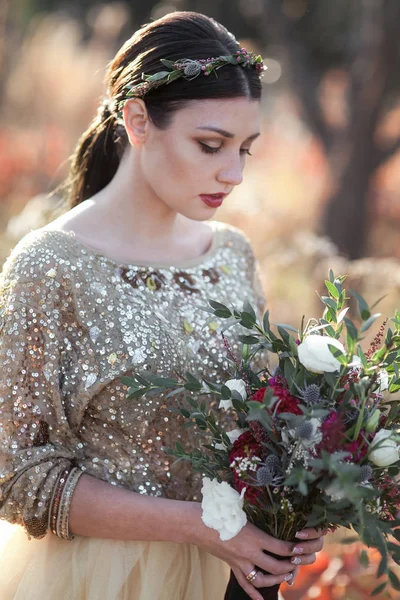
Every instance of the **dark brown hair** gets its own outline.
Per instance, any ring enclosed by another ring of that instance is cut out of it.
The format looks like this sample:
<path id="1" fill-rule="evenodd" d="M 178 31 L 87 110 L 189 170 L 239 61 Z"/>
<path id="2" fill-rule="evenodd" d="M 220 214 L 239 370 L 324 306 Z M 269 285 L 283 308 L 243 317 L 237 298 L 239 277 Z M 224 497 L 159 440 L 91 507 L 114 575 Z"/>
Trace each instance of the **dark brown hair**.
<path id="1" fill-rule="evenodd" d="M 105 79 L 106 96 L 95 117 L 81 137 L 71 158 L 70 172 L 65 185 L 67 210 L 72 208 L 98 192 L 108 184 L 115 174 L 128 141 L 125 128 L 117 123 L 117 117 L 110 107 L 113 100 L 120 99 L 127 84 L 135 85 L 141 82 L 142 73 L 150 75 L 164 69 L 159 59 L 177 60 L 182 59 L 205 59 L 235 53 L 240 47 L 238 42 L 228 30 L 213 19 L 199 13 L 187 11 L 176 11 L 144 26 L 125 42 L 108 66 Z M 149 92 L 144 98 L 149 117 L 155 126 L 161 129 L 167 129 L 176 111 L 185 107 L 190 100 L 242 97 L 259 99 L 261 95 L 261 83 L 256 69 L 226 66 L 218 70 L 218 77 L 212 76 L 208 77 L 200 76 L 190 81 L 182 78 Z"/>

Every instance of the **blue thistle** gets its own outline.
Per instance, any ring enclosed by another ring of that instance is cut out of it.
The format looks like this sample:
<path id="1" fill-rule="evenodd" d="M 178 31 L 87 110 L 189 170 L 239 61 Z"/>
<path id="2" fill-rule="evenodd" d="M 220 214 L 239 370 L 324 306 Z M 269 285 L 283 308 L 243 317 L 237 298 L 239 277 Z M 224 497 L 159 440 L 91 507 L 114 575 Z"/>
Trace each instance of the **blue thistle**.
<path id="1" fill-rule="evenodd" d="M 373 474 L 373 472 L 372 468 L 368 465 L 363 465 L 360 470 L 360 482 L 365 482 L 371 479 Z"/>
<path id="2" fill-rule="evenodd" d="M 297 432 L 299 439 L 304 440 L 309 440 L 311 439 L 314 432 L 313 424 L 309 421 L 305 421 L 297 428 Z"/>
<path id="3" fill-rule="evenodd" d="M 320 398 L 320 390 L 319 386 L 315 384 L 310 384 L 312 385 L 307 386 L 304 391 L 304 400 L 307 405 L 311 405 L 316 404 L 319 402 Z"/>
<path id="4" fill-rule="evenodd" d="M 265 466 L 261 466 L 257 471 L 257 482 L 258 484 L 263 486 L 270 485 L 273 483 L 274 477 L 273 473 L 269 467 Z"/>
<path id="5" fill-rule="evenodd" d="M 272 473 L 276 474 L 276 473 L 280 472 L 281 468 L 281 462 L 278 456 L 274 455 L 275 454 L 270 454 L 265 460 L 265 466 L 272 471 Z"/>

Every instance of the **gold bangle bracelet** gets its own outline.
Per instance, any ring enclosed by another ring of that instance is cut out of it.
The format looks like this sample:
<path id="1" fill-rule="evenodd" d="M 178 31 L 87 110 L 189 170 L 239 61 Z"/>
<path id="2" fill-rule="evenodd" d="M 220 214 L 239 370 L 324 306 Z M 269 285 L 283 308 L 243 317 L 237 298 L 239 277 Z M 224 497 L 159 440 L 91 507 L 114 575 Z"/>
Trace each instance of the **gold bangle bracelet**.
<path id="1" fill-rule="evenodd" d="M 57 535 L 63 539 L 71 540 L 75 537 L 69 533 L 69 515 L 71 502 L 73 494 L 80 477 L 84 473 L 78 468 L 73 468 L 68 477 L 62 492 L 57 520 Z"/>
<path id="2" fill-rule="evenodd" d="M 66 468 L 60 475 L 55 486 L 51 500 L 50 504 L 49 517 L 49 522 L 48 520 L 50 530 L 55 534 L 57 534 L 57 530 L 56 526 L 59 507 L 60 502 L 63 490 L 68 478 L 71 468 Z"/>

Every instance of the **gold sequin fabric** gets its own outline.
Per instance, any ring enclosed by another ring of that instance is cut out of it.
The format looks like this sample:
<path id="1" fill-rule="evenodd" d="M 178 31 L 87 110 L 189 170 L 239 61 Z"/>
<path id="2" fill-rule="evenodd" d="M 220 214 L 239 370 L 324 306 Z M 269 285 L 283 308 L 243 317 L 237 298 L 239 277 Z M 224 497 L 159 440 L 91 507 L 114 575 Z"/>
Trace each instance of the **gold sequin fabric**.
<path id="1" fill-rule="evenodd" d="M 127 388 L 120 380 L 120 376 L 149 371 L 167 377 L 181 375 L 188 371 L 216 382 L 227 375 L 228 362 L 217 320 L 207 324 L 211 316 L 200 309 L 211 298 L 240 308 L 246 298 L 261 312 L 265 302 L 252 249 L 246 237 L 235 228 L 213 220 L 213 244 L 206 254 L 198 259 L 174 265 L 141 265 L 121 264 L 84 244 L 71 232 L 47 229 L 32 231 L 19 242 L 5 263 L 0 279 L 0 517 L 22 525 L 32 537 L 41 537 L 46 534 L 50 501 L 58 478 L 65 468 L 76 467 L 97 478 L 142 494 L 185 500 L 200 500 L 201 474 L 195 473 L 186 461 L 172 466 L 173 459 L 162 450 L 162 446 L 173 447 L 178 440 L 187 449 L 199 446 L 198 436 L 203 435 L 194 428 L 183 428 L 182 416 L 174 412 L 180 396 L 147 395 L 138 400 L 127 400 Z M 227 332 L 233 351 L 238 351 L 237 335 L 246 331 L 239 326 Z M 227 429 L 234 428 L 227 411 L 217 411 L 224 414 Z"/>

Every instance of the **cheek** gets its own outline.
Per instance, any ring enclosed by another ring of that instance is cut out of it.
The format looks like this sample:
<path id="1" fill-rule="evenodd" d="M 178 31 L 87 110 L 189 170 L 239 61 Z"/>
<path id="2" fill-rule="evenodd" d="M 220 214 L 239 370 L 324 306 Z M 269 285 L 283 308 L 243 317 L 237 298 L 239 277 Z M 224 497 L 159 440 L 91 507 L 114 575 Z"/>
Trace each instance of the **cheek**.
<path id="1" fill-rule="evenodd" d="M 143 168 L 146 177 L 156 192 L 160 192 L 163 196 L 170 195 L 172 191 L 176 194 L 181 195 L 183 191 L 185 195 L 192 189 L 197 193 L 201 193 L 200 188 L 210 170 L 210 160 L 198 150 L 193 142 L 178 142 L 169 141 L 154 144 L 151 151 L 145 154 Z"/>

